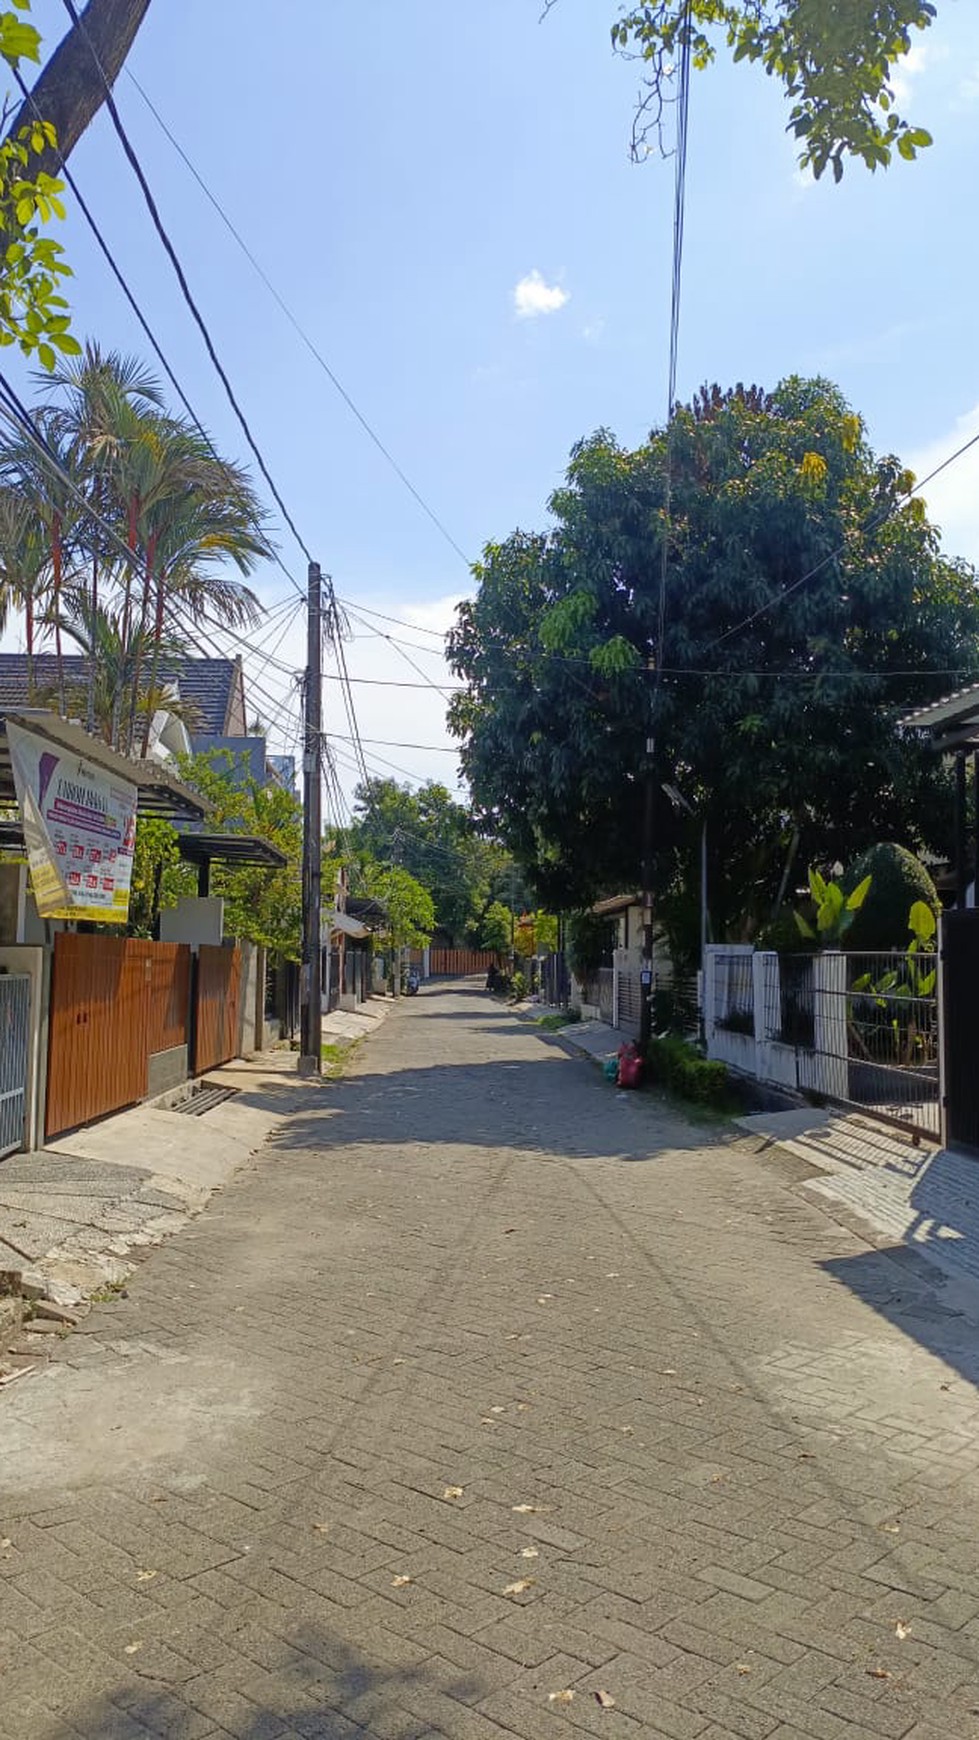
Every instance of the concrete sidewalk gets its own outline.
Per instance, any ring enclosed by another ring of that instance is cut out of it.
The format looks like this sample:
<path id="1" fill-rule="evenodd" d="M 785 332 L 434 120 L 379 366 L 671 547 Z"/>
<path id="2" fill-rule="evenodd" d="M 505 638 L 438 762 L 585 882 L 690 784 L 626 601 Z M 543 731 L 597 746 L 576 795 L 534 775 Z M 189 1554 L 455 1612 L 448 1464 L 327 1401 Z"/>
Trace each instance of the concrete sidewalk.
<path id="1" fill-rule="evenodd" d="M 20 1279 L 25 1292 L 71 1306 L 107 1285 L 119 1285 L 129 1276 L 142 1249 L 159 1243 L 183 1226 L 290 1115 L 330 1090 L 326 1083 L 298 1078 L 295 1053 L 280 1051 L 234 1062 L 207 1075 L 207 1085 L 226 1089 L 230 1097 L 199 1116 L 161 1103 L 134 1107 L 50 1143 L 43 1151 L 13 1155 L 0 1165 L 0 1270 Z"/>

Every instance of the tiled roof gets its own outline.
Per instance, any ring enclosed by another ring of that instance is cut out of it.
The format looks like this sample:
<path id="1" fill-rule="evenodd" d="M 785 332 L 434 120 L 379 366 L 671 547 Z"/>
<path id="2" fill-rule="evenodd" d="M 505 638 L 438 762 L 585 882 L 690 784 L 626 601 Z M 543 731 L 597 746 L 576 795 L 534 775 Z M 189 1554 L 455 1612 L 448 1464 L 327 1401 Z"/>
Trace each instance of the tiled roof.
<path id="1" fill-rule="evenodd" d="M 159 676 L 161 684 L 175 684 L 184 703 L 193 711 L 187 722 L 192 735 L 223 736 L 225 731 L 237 666 L 233 659 L 195 658 L 182 661 Z M 0 710 L 29 705 L 28 670 L 26 654 L 0 653 Z M 58 659 L 52 652 L 34 655 L 34 704 L 49 704 L 57 698 L 59 684 Z M 77 654 L 65 654 L 62 661 L 67 688 L 77 692 L 87 681 L 87 658 Z"/>

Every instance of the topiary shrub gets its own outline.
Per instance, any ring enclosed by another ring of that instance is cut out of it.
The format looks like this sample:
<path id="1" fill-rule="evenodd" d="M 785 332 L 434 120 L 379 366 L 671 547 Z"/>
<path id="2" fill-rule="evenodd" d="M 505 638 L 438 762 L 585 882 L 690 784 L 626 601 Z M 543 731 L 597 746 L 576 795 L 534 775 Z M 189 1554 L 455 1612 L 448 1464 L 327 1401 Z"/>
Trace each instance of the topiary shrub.
<path id="1" fill-rule="evenodd" d="M 848 893 L 869 875 L 872 879 L 868 894 L 846 937 L 845 948 L 855 951 L 882 951 L 907 948 L 909 939 L 909 913 L 915 901 L 923 901 L 937 916 L 941 908 L 934 882 L 926 869 L 910 851 L 896 843 L 883 843 L 870 848 L 848 868 L 843 878 L 843 889 Z"/>

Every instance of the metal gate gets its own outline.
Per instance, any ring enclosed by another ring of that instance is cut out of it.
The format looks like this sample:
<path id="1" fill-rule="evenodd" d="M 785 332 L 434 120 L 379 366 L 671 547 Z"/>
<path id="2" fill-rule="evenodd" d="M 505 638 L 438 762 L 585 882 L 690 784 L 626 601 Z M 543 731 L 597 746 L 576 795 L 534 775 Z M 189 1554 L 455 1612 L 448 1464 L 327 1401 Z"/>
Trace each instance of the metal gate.
<path id="1" fill-rule="evenodd" d="M 944 913 L 942 920 L 942 948 L 941 952 L 944 1086 L 947 1144 L 979 1153 L 979 910 L 967 909 Z"/>
<path id="2" fill-rule="evenodd" d="M 0 974 L 0 1158 L 24 1146 L 25 1106 L 28 1065 L 30 1014 L 30 977 L 25 975 Z"/>

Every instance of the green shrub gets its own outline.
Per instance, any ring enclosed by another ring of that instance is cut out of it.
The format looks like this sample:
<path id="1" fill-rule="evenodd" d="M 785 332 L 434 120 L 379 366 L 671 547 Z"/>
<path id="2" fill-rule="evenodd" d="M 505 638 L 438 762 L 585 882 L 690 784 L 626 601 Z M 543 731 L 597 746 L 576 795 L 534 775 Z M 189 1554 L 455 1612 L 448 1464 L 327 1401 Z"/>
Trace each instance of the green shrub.
<path id="1" fill-rule="evenodd" d="M 647 1053 L 650 1077 L 682 1097 L 700 1104 L 717 1108 L 724 1107 L 730 1096 L 730 1083 L 727 1069 L 723 1063 L 706 1059 L 691 1045 L 673 1034 L 651 1039 Z"/>
<path id="2" fill-rule="evenodd" d="M 528 985 L 526 977 L 522 972 L 516 972 L 510 982 L 509 994 L 512 1002 L 522 1002 L 528 994 Z"/>
<path id="3" fill-rule="evenodd" d="M 910 910 L 915 901 L 923 901 L 937 916 L 941 904 L 930 874 L 909 850 L 895 843 L 882 843 L 870 849 L 850 866 L 843 877 L 843 887 L 848 893 L 869 875 L 872 879 L 870 890 L 846 937 L 845 948 L 855 951 L 882 951 L 907 948 Z"/>

